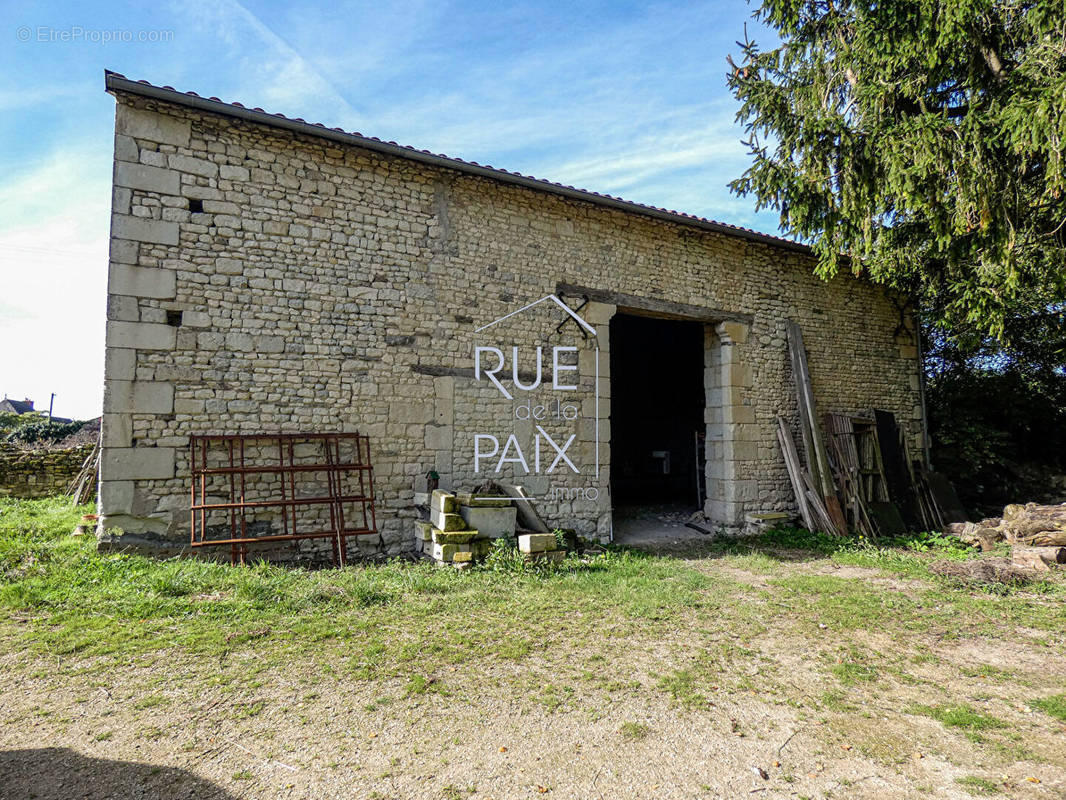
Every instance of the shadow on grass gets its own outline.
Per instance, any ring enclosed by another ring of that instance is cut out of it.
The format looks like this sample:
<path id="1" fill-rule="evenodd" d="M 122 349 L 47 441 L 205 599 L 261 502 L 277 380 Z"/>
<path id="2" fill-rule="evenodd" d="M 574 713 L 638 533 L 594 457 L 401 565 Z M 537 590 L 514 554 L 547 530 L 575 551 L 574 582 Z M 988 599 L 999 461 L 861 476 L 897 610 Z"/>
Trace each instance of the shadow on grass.
<path id="1" fill-rule="evenodd" d="M 614 545 L 613 549 L 624 550 L 651 555 L 684 559 L 711 559 L 729 556 L 760 554 L 784 562 L 801 562 L 825 559 L 843 548 L 859 545 L 859 540 L 832 536 L 797 528 L 777 528 L 758 535 L 736 536 L 717 534 L 686 538 L 680 541 L 625 543 Z"/>
<path id="2" fill-rule="evenodd" d="M 236 800 L 237 796 L 185 770 L 148 764 L 88 757 L 65 747 L 0 751 L 0 796 L 30 800 L 70 800 L 74 798 L 89 800 L 121 800 L 137 798 L 154 798 L 158 800 L 174 800 L 194 797 L 198 800 Z"/>

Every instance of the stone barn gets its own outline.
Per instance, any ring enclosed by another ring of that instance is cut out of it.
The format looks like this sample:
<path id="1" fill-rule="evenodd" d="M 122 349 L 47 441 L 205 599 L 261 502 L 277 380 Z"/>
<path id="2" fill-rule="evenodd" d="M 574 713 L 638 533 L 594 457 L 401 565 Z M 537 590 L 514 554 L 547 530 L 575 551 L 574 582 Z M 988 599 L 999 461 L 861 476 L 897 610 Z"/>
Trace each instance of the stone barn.
<path id="1" fill-rule="evenodd" d="M 415 547 L 416 495 L 430 484 L 465 491 L 490 481 L 526 495 L 547 523 L 608 540 L 628 506 L 703 510 L 712 523 L 736 530 L 750 513 L 794 510 L 795 502 L 775 432 L 779 415 L 796 424 L 797 409 L 785 331 L 789 319 L 803 330 L 818 411 L 892 411 L 917 453 L 923 430 L 915 324 L 905 300 L 850 274 L 820 281 L 809 248 L 774 236 L 590 192 L 107 73 L 106 86 L 117 102 L 99 506 L 101 545 L 173 552 L 196 542 L 252 540 L 252 556 L 305 557 L 330 544 L 299 536 L 335 526 L 341 514 L 355 533 L 341 543 L 354 555 L 411 552 Z"/>

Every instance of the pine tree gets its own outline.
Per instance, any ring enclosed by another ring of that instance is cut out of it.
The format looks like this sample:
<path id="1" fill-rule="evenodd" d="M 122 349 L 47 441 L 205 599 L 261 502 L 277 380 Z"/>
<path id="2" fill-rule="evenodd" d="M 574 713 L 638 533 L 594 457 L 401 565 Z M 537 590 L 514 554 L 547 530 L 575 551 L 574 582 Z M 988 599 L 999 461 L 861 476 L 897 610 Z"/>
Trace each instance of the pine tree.
<path id="1" fill-rule="evenodd" d="M 1008 339 L 1013 331 L 1059 339 L 1058 357 L 1066 340 L 1066 177 L 1063 148 L 1066 143 L 1066 1 L 1053 0 L 884 0 L 880 2 L 766 0 L 755 15 L 779 34 L 781 46 L 763 52 L 754 41 L 743 42 L 741 64 L 730 58 L 729 86 L 742 104 L 737 118 L 745 123 L 753 164 L 731 187 L 734 192 L 755 197 L 759 206 L 778 209 L 784 232 L 811 243 L 818 256 L 818 272 L 826 278 L 846 268 L 917 297 L 926 319 L 959 337 Z"/>

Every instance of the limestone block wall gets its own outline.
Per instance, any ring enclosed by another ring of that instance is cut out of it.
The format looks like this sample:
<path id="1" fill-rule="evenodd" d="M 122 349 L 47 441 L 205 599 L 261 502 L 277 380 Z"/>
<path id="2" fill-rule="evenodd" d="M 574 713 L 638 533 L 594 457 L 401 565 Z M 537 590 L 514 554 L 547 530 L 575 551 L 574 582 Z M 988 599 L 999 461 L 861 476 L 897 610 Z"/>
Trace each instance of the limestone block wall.
<path id="1" fill-rule="evenodd" d="M 100 503 L 102 543 L 175 548 L 188 541 L 189 435 L 200 434 L 358 430 L 371 436 L 380 534 L 358 543 L 368 554 L 413 549 L 413 492 L 424 489 L 427 471 L 438 471 L 442 487 L 462 489 L 488 478 L 519 480 L 544 498 L 542 511 L 553 523 L 605 536 L 611 529 L 609 322 L 614 313 L 667 313 L 705 322 L 709 515 L 726 525 L 738 525 L 746 511 L 786 510 L 794 505 L 774 431 L 776 415 L 797 418 L 783 324 L 793 318 L 804 330 L 818 410 L 857 411 L 874 407 L 892 410 L 918 447 L 921 423 L 913 320 L 884 290 L 845 274 L 827 283 L 813 276 L 811 257 L 788 249 L 537 191 L 184 105 L 117 91 L 115 154 Z M 540 425 L 548 435 L 566 441 L 580 471 L 525 474 L 520 462 L 507 461 L 499 474 L 473 471 L 475 436 L 490 434 L 532 449 L 538 428 L 518 408 L 532 397 L 579 407 L 581 418 Z M 575 389 L 558 391 L 545 386 L 507 398 L 473 368 L 477 346 L 496 346 L 508 356 L 518 346 L 520 382 L 534 383 L 535 348 L 573 347 Z M 581 331 L 553 301 L 508 315 L 563 288 L 574 306 L 584 292 L 592 301 L 580 313 L 597 335 Z"/>
<path id="2" fill-rule="evenodd" d="M 24 449 L 13 445 L 0 443 L 0 496 L 32 499 L 61 495 L 79 473 L 85 460 L 93 449 L 92 445 L 67 449 Z"/>

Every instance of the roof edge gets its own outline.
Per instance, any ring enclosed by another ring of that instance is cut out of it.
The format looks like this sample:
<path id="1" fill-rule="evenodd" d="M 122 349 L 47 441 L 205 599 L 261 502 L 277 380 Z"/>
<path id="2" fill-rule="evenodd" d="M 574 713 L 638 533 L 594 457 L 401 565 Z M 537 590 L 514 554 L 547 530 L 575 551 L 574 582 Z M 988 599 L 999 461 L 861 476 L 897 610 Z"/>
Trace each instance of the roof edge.
<path id="1" fill-rule="evenodd" d="M 159 87 L 143 81 L 135 81 L 113 71 L 105 70 L 105 89 L 110 92 L 122 92 L 260 124 L 361 147 L 372 151 L 445 169 L 485 178 L 596 205 L 755 242 L 811 256 L 814 252 L 809 246 L 798 242 L 704 218 L 646 205 L 513 172 L 445 156 L 322 125 L 225 102 L 215 98 L 205 98 L 195 94 L 182 92 L 167 86 Z"/>

